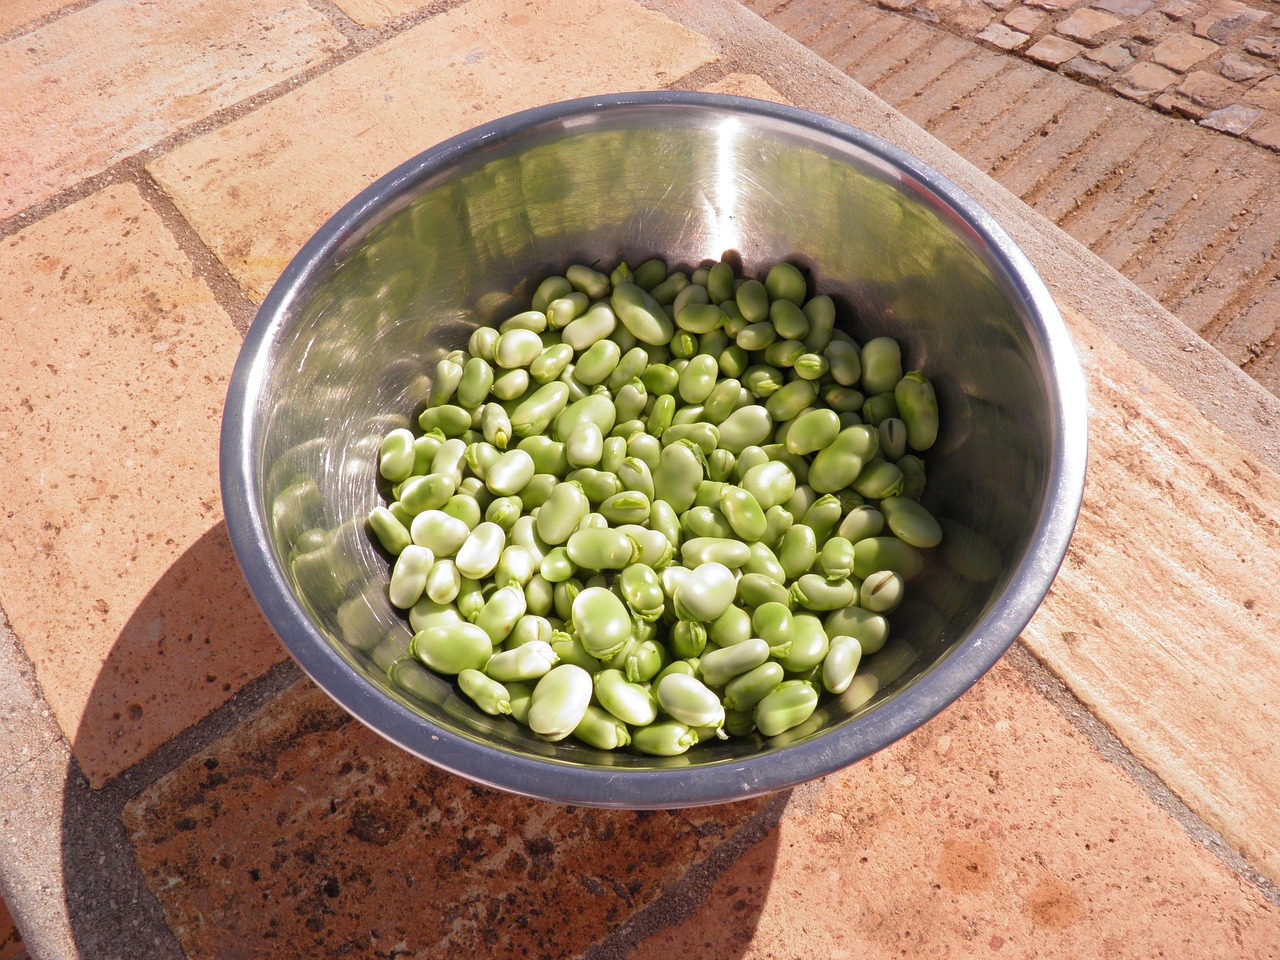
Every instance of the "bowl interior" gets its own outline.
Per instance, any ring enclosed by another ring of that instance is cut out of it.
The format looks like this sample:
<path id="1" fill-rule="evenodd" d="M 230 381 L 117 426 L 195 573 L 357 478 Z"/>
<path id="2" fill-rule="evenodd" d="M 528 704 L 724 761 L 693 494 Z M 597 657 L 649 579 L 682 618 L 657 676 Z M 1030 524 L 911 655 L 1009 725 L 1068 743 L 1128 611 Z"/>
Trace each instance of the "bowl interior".
<path id="1" fill-rule="evenodd" d="M 224 431 L 224 497 L 233 544 L 255 594 L 276 631 L 305 670 L 352 713 L 401 746 L 472 779 L 530 795 L 600 805 L 667 806 L 712 802 L 777 789 L 845 765 L 909 732 L 968 688 L 1011 643 L 1044 595 L 1065 550 L 1080 498 L 1083 432 L 1077 369 L 1049 296 L 1026 262 L 989 217 L 936 173 L 872 137 L 799 111 L 735 98 L 657 94 L 576 102 L 528 112 L 448 142 L 394 171 L 342 210 L 300 253 L 261 308 L 233 378 Z M 537 281 L 575 262 L 634 265 L 654 255 L 686 270 L 726 254 L 738 257 L 747 276 L 786 259 L 810 272 L 813 287 L 836 298 L 841 325 L 860 341 L 887 332 L 902 341 L 909 368 L 923 369 L 938 392 L 945 434 L 927 456 L 927 504 L 948 533 L 892 620 L 891 643 L 865 662 L 866 678 L 784 737 L 717 742 L 668 760 L 597 751 L 575 742 L 544 743 L 514 723 L 478 712 L 442 678 L 411 695 L 387 682 L 386 667 L 407 651 L 411 629 L 385 598 L 390 565 L 365 532 L 362 519 L 380 501 L 375 483 L 378 443 L 393 426 L 415 426 L 438 358 L 464 345 L 471 330 L 524 309 Z"/>

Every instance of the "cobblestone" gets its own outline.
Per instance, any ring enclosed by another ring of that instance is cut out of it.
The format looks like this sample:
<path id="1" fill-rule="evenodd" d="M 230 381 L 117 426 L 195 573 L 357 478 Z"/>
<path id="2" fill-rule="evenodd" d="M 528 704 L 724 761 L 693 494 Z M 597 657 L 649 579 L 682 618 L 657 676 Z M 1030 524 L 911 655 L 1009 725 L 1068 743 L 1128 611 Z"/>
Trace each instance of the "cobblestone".
<path id="1" fill-rule="evenodd" d="M 1212 55 L 1219 49 L 1218 44 L 1203 38 L 1179 33 L 1162 41 L 1151 51 L 1152 58 L 1156 63 L 1179 72 L 1185 72 L 1198 63 Z"/>
<path id="2" fill-rule="evenodd" d="M 1057 32 L 1070 39 L 1092 46 L 1100 45 L 1102 35 L 1123 23 L 1121 19 L 1096 10 L 1084 9 L 1072 13 L 1068 18 L 1057 25 Z"/>

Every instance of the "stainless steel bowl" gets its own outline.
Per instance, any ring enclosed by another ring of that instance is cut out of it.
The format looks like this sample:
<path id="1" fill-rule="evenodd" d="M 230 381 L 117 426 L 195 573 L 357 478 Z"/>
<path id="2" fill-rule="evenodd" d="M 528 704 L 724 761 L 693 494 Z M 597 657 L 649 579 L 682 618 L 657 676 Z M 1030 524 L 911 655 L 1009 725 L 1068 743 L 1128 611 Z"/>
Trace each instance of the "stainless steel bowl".
<path id="1" fill-rule="evenodd" d="M 231 542 L 254 596 L 291 654 L 316 683 L 359 720 L 404 749 L 473 781 L 532 797 L 605 807 L 668 808 L 724 802 L 772 792 L 833 772 L 886 746 L 926 722 L 974 684 L 1008 648 L 1039 606 L 1063 558 L 1078 514 L 1085 471 L 1086 419 L 1082 376 L 1060 316 L 1032 266 L 990 216 L 938 173 L 876 137 L 811 113 L 745 98 L 666 92 L 590 98 L 533 109 L 456 136 L 397 168 L 346 205 L 303 247 L 261 306 L 234 370 L 225 411 L 221 450 L 222 493 Z M 363 518 L 378 501 L 374 478 L 379 439 L 422 409 L 436 359 L 464 344 L 470 330 L 524 308 L 533 282 L 574 262 L 641 261 L 654 255 L 691 268 L 728 251 L 740 257 L 747 273 L 786 258 L 811 271 L 815 285 L 837 298 L 843 326 L 860 339 L 890 332 L 937 386 L 946 432 L 928 456 L 927 504 L 947 525 L 947 537 L 892 619 L 892 642 L 870 659 L 853 692 L 823 705 L 809 723 L 778 738 L 722 740 L 670 759 L 601 752 L 572 741 L 550 744 L 476 710 L 442 678 L 412 696 L 386 682 L 386 666 L 406 651 L 411 630 L 385 599 L 388 566 L 363 529 Z"/>

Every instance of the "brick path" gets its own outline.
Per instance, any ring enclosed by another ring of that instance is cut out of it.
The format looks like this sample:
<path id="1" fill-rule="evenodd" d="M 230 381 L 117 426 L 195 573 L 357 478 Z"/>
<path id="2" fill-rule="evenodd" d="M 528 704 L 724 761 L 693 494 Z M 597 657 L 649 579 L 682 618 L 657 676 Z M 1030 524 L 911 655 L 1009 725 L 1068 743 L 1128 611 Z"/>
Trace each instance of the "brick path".
<path id="1" fill-rule="evenodd" d="M 1280 547 L 1265 506 L 1280 501 L 1276 449 L 1245 445 L 1184 384 L 1248 386 L 1234 415 L 1258 421 L 1271 400 L 1209 350 L 1182 355 L 1182 330 L 1127 285 L 1087 305 L 1058 287 L 1098 408 L 1080 543 L 1025 640 L 948 713 L 865 763 L 784 795 L 706 810 L 645 813 L 564 809 L 497 794 L 422 765 L 360 726 L 300 677 L 256 609 L 229 550 L 217 494 L 216 432 L 230 367 L 255 306 L 302 241 L 345 199 L 396 163 L 472 125 L 536 103 L 627 87 L 681 87 L 772 98 L 879 123 L 906 145 L 919 132 L 808 57 L 782 56 L 741 7 L 707 0 L 168 0 L 0 0 L 0 244 L 0 348 L 0 517 L 0 870 L 34 955 L 95 960 L 468 953 L 659 957 L 677 950 L 746 957 L 934 954 L 1067 957 L 1122 953 L 1202 960 L 1206 942 L 1233 958 L 1273 957 L 1280 938 L 1280 838 L 1269 805 L 1276 777 L 1252 739 L 1272 671 L 1200 650 L 1145 650 L 1164 617 L 1225 636 L 1248 608 L 1256 643 L 1277 632 L 1259 572 Z M 1192 41 L 1115 51 L 1115 27 L 1084 10 L 903 3 L 903 13 L 853 2 L 752 0 L 771 20 L 905 112 L 1159 296 L 1274 391 L 1276 154 L 1259 145 L 1260 119 L 1235 137 L 1158 111 L 1226 81 L 1265 94 L 1273 60 L 1217 37 L 1227 74 Z M 1101 326 L 1137 303 L 1183 379 L 1167 384 Z M 1227 545 L 1263 545 L 1206 588 L 1185 571 L 1222 548 L 1183 518 L 1198 497 Z M 967 167 L 938 165 L 1024 231 L 1031 218 Z M 1187 78 L 1141 102 L 1102 89 L 1101 63 L 1132 86 L 1168 74 Z M 1120 577 L 1145 597 L 1175 583 L 1167 609 L 1129 611 L 1108 592 Z M 1149 528 L 1131 522 L 1136 501 L 1153 502 L 1167 553 L 1148 563 Z M 1255 512 L 1209 494 L 1208 449 Z M 1089 281 L 1053 232 L 1049 282 Z M 1138 471 L 1167 436 L 1197 438 L 1194 454 Z M 21 960 L 26 948 L 0 905 L 0 960 Z M 1051 71 L 1018 53 L 1051 59 L 1082 48 Z"/>
<path id="2" fill-rule="evenodd" d="M 749 0 L 746 5 L 889 102 L 1112 264 L 1273 393 L 1280 391 L 1280 156 L 1266 147 L 1280 147 L 1280 106 L 1280 4 L 1258 0 L 1253 7 L 1233 0 L 1100 0 L 1087 6 L 1079 0 L 881 0 L 879 6 L 857 0 Z"/>

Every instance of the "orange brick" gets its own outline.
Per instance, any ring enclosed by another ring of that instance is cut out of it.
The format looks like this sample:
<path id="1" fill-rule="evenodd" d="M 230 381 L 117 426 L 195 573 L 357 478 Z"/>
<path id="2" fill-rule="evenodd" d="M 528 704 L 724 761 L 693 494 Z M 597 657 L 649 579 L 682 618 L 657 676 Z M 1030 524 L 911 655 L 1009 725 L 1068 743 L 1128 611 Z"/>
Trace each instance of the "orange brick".
<path id="1" fill-rule="evenodd" d="M 170 0 L 143 16 L 133 0 L 101 0 L 0 46 L 0 126 L 12 151 L 0 167 L 0 216 L 8 216 L 46 198 L 218 110 L 282 81 L 344 45 L 345 39 L 303 0 Z"/>
<path id="2" fill-rule="evenodd" d="M 433 0 L 335 0 L 336 5 L 355 21 L 366 27 L 379 25 L 395 18 L 420 11 L 428 7 Z"/>
<path id="3" fill-rule="evenodd" d="M 524 108 L 574 97 L 669 83 L 716 57 L 707 39 L 628 0 L 552 1 L 472 0 L 390 40 L 228 126 L 181 147 L 148 167 L 251 296 L 260 302 L 284 266 L 322 222 L 363 187 L 417 153 L 472 126 Z M 576 64 L 573 71 L 551 70 L 546 65 L 551 52 Z"/>
<path id="4" fill-rule="evenodd" d="M 6 0 L 0 6 L 0 34 L 25 26 L 41 18 L 49 15 L 71 4 L 75 0 Z"/>
<path id="5" fill-rule="evenodd" d="M 304 680 L 203 754 L 193 758 L 127 805 L 123 817 L 145 878 L 165 910 L 168 922 L 191 960 L 219 960 L 231 942 L 242 960 L 280 957 L 282 943 L 293 957 L 576 957 L 642 910 L 770 803 L 760 799 L 687 811 L 630 812 L 567 807 L 494 792 L 437 769 L 382 740 L 347 715 Z"/>
<path id="6" fill-rule="evenodd" d="M 729 956 L 746 960 L 793 957 L 887 960 L 900 957 L 989 956 L 1009 960 L 1118 956 L 1202 960 L 1207 943 L 1222 960 L 1258 960 L 1280 943 L 1280 912 L 1188 836 L 1121 771 L 1103 759 L 1034 688 L 1008 666 L 1000 665 L 951 708 L 910 737 L 844 772 L 794 791 L 779 826 L 721 876 L 700 909 L 680 925 L 652 936 L 629 955 L 634 960 L 659 960 L 675 956 Z"/>
<path id="7" fill-rule="evenodd" d="M 165 227 L 132 185 L 119 185 L 98 193 L 0 242 L 0 274 L 14 279 L 0 295 L 0 364 L 7 373 L 0 394 L 0 494 L 6 519 L 0 529 L 0 602 L 16 636 L 34 663 L 43 691 L 91 784 L 100 785 L 218 706 L 284 655 L 257 611 L 231 554 L 220 510 L 217 455 L 221 407 L 241 338 Z"/>

